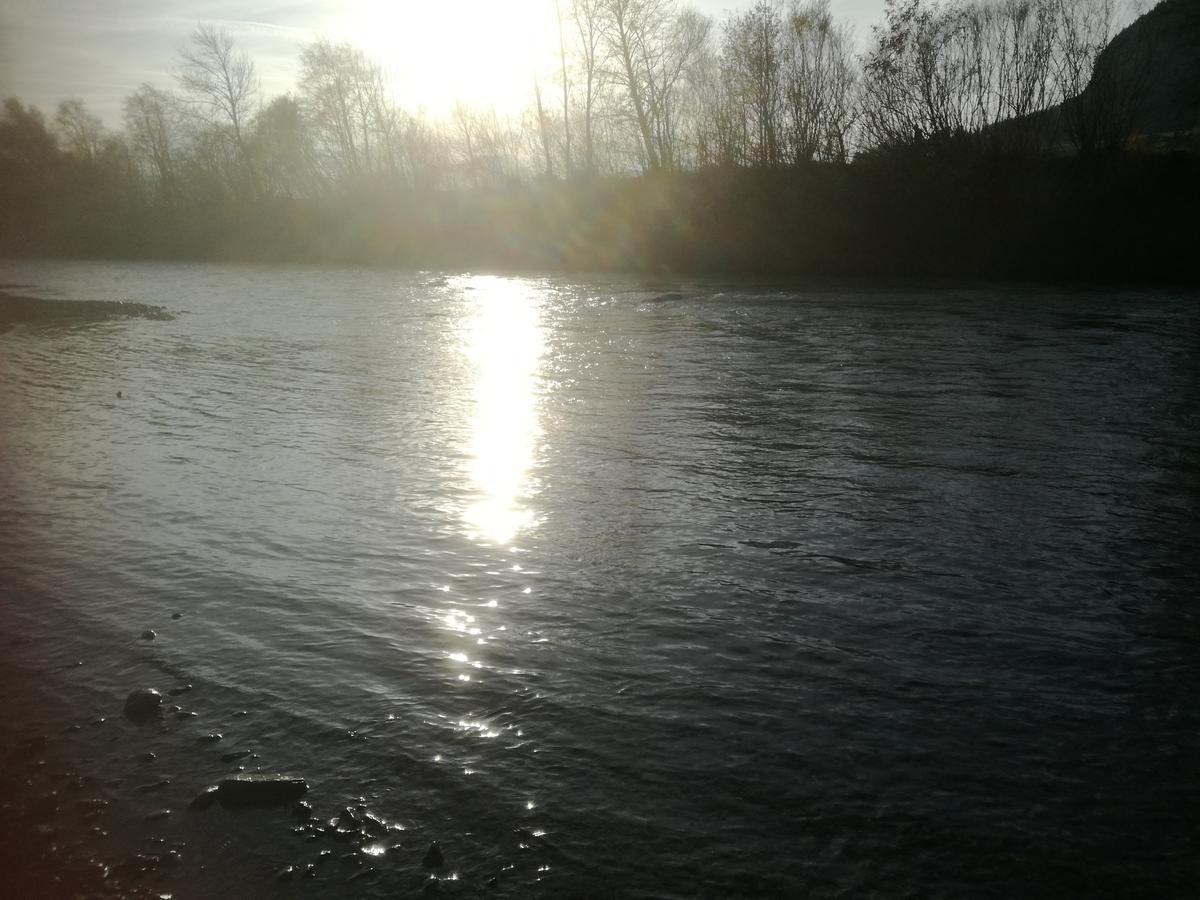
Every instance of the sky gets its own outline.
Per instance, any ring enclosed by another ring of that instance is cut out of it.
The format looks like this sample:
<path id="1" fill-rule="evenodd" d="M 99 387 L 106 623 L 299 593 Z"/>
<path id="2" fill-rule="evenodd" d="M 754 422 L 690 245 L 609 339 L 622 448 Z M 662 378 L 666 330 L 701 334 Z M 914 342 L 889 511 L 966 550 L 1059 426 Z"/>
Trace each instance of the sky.
<path id="1" fill-rule="evenodd" d="M 265 99 L 295 89 L 300 47 L 321 36 L 358 45 L 387 68 L 399 104 L 413 111 L 423 108 L 433 116 L 444 114 L 456 100 L 494 105 L 503 112 L 516 113 L 531 97 L 533 73 L 557 46 L 553 0 L 217 0 L 5 0 L 0 5 L 0 97 L 16 96 L 50 114 L 63 98 L 78 97 L 110 127 L 120 128 L 122 99 L 144 82 L 163 88 L 173 88 L 178 49 L 199 21 L 223 25 L 255 62 Z M 884 0 L 831 0 L 835 16 L 854 25 L 861 39 L 881 16 Z M 717 19 L 750 6 L 753 0 L 693 0 L 689 5 Z"/>

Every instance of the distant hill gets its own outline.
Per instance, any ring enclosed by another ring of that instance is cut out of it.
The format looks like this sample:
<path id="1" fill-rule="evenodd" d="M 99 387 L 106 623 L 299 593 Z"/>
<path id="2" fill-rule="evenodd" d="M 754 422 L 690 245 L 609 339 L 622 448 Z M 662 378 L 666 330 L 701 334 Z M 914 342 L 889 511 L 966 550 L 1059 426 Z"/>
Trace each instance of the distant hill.
<path id="1" fill-rule="evenodd" d="M 1133 110 L 1133 129 L 1135 133 L 1150 136 L 1196 132 L 1200 127 L 1200 0 L 1163 0 L 1158 5 L 1132 23 L 1115 37 L 1099 57 L 1094 75 L 1085 95 L 1107 89 L 1114 84 L 1138 93 Z"/>

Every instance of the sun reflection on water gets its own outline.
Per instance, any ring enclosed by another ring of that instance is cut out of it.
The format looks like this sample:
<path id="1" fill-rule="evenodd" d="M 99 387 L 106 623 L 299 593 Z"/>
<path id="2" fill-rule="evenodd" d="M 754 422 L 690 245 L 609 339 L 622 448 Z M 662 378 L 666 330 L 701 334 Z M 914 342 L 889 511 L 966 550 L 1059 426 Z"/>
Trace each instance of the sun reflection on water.
<path id="1" fill-rule="evenodd" d="M 466 293 L 475 310 L 465 329 L 464 351 L 475 370 L 475 412 L 471 430 L 469 474 L 479 497 L 465 510 L 465 522 L 474 536 L 496 544 L 507 544 L 534 522 L 533 512 L 526 504 L 529 477 L 539 438 L 537 378 L 544 345 L 539 293 L 527 281 L 481 275 L 466 280 Z"/>

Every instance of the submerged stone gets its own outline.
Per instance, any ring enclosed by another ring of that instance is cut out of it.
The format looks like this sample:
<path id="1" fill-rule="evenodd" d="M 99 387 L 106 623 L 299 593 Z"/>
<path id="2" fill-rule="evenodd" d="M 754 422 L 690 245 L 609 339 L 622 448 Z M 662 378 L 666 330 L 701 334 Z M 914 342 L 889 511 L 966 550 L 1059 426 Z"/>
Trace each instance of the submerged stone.
<path id="1" fill-rule="evenodd" d="M 207 788 L 193 799 L 189 804 L 189 809 L 200 811 L 207 809 L 213 805 L 216 801 L 218 796 L 219 786 L 214 785 Z"/>
<path id="2" fill-rule="evenodd" d="M 222 780 L 218 786 L 218 798 L 223 806 L 230 808 L 237 808 L 279 805 L 296 801 L 308 791 L 308 785 L 303 778 L 285 775 L 252 773 L 232 776 Z"/>
<path id="3" fill-rule="evenodd" d="M 435 841 L 430 844 L 422 860 L 422 865 L 427 868 L 436 868 L 441 867 L 444 863 L 444 857 L 439 842 Z"/>
<path id="4" fill-rule="evenodd" d="M 161 714 L 162 695 L 155 689 L 136 689 L 128 695 L 124 708 L 124 713 L 126 717 L 135 722 L 145 722 L 157 717 Z"/>
<path id="5" fill-rule="evenodd" d="M 141 638 L 144 640 L 154 640 L 156 636 L 156 632 L 151 629 L 145 629 L 141 634 Z"/>

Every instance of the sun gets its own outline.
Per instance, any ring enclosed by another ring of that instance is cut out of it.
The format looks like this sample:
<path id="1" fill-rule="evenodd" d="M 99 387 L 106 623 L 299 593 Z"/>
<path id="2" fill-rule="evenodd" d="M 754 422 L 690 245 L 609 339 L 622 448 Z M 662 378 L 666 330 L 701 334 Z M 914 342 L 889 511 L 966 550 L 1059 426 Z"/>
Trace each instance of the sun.
<path id="1" fill-rule="evenodd" d="M 517 114 L 531 103 L 535 76 L 543 79 L 543 90 L 557 54 L 557 23 L 554 0 L 443 0 L 439 2 L 389 2 L 385 0 L 359 0 L 349 5 L 338 28 L 338 38 L 357 46 L 386 70 L 397 102 L 409 108 L 422 107 L 434 115 L 445 115 L 459 102 L 507 115 Z"/>

